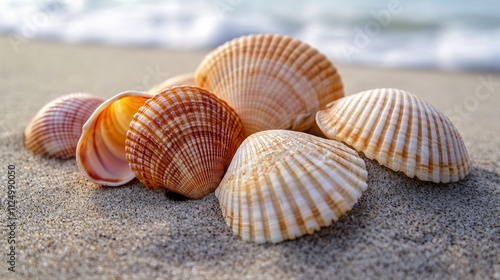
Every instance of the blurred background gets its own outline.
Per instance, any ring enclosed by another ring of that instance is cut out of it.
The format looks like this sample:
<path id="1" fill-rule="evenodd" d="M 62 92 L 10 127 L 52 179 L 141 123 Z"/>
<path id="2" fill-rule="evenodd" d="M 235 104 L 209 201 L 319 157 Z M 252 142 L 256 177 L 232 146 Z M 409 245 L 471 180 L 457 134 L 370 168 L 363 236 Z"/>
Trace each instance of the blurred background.
<path id="1" fill-rule="evenodd" d="M 230 39 L 252 33 L 280 33 L 298 38 L 310 44 L 331 58 L 335 63 L 377 66 L 455 70 L 493 71 L 500 72 L 500 2 L 496 0 L 452 0 L 430 1 L 402 0 L 311 0 L 307 1 L 289 0 L 270 1 L 258 0 L 175 0 L 169 1 L 147 0 L 0 0 L 0 36 L 8 37 L 12 45 L 19 48 L 31 40 L 47 40 L 71 43 L 83 43 L 167 48 L 185 50 L 212 49 Z"/>

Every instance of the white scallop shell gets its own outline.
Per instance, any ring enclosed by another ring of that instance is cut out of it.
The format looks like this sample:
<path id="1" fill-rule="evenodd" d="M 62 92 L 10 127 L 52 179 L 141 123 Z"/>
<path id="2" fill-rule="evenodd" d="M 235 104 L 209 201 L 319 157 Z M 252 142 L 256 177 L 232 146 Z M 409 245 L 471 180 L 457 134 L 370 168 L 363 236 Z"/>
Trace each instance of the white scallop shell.
<path id="1" fill-rule="evenodd" d="M 411 178 L 415 176 L 421 180 L 436 182 L 453 182 L 463 179 L 469 172 L 469 162 L 467 150 L 459 133 L 449 119 L 431 105 L 411 93 L 396 89 L 375 89 L 349 96 L 332 102 L 327 109 L 318 112 L 316 117 L 318 125 L 325 135 L 329 138 L 345 142 L 356 150 L 364 153 L 366 157 L 376 160 L 382 165 L 396 171 L 401 171 Z"/>
<path id="2" fill-rule="evenodd" d="M 250 135 L 238 149 L 224 177 L 216 191 L 222 213 L 233 232 L 244 239 L 260 243 L 267 242 L 274 243 L 312 233 L 324 226 L 328 226 L 352 208 L 366 188 L 367 173 L 364 162 L 355 151 L 339 142 L 299 132 L 283 130 L 267 130 Z"/>

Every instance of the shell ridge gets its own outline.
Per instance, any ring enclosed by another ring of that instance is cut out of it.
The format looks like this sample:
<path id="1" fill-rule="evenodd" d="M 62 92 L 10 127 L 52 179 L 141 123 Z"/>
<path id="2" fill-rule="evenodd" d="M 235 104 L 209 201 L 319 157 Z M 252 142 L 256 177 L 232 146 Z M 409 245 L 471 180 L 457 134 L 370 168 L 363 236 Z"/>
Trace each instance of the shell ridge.
<path id="1" fill-rule="evenodd" d="M 349 171 L 354 171 L 352 168 L 352 164 L 349 164 L 349 161 L 343 156 L 350 156 L 350 158 L 354 157 L 357 159 L 359 158 L 359 161 L 356 162 L 356 168 L 360 168 L 365 169 L 364 160 L 360 159 L 358 154 L 351 149 L 346 146 L 335 140 L 329 140 L 337 142 L 331 143 L 322 141 L 317 144 L 318 146 L 329 150 L 329 153 L 321 155 L 321 159 L 325 162 L 328 156 L 334 157 L 336 163 L 333 167 L 336 169 L 340 167 L 344 170 Z"/>
<path id="2" fill-rule="evenodd" d="M 280 221 L 280 210 L 279 201 L 272 190 L 272 188 L 268 187 L 274 185 L 273 182 L 277 178 L 274 178 L 268 174 L 266 174 L 261 178 L 264 182 L 263 187 L 259 188 L 256 188 L 259 198 L 258 204 L 262 205 L 263 208 L 259 216 L 260 220 L 255 223 L 257 224 L 262 223 L 262 231 L 260 234 L 257 230 L 254 235 L 258 236 L 261 234 L 266 237 L 261 242 L 265 242 L 266 239 L 275 240 L 276 238 L 275 233 L 277 229 L 280 232 L 280 224 L 273 224 L 272 220 Z M 265 198 L 269 198 L 268 202 L 271 203 L 265 203 Z"/>
<path id="3" fill-rule="evenodd" d="M 314 203 L 318 205 L 315 215 L 317 225 L 312 230 L 319 230 L 319 227 L 327 225 L 330 221 L 338 219 L 342 214 L 339 210 L 338 197 L 334 197 L 338 190 L 335 190 L 334 186 L 342 186 L 337 183 L 336 178 L 337 174 L 335 174 L 336 168 L 330 169 L 327 167 L 334 167 L 333 165 L 329 165 L 328 161 L 324 161 L 325 166 L 318 165 L 316 170 L 311 170 L 314 175 L 309 178 L 309 182 L 304 182 L 304 186 L 312 186 L 314 187 L 308 188 L 308 192 L 314 191 L 313 195 L 315 196 Z M 314 160 L 306 156 L 305 158 L 310 166 L 314 165 Z"/>
<path id="4" fill-rule="evenodd" d="M 460 137 L 458 133 L 452 123 L 448 120 L 444 114 L 440 113 L 437 109 L 433 108 L 438 115 L 439 119 L 442 124 L 446 138 L 447 136 L 446 143 L 450 146 L 447 150 L 448 155 L 446 164 L 445 168 L 448 176 L 452 176 L 451 181 L 455 181 L 459 180 L 463 178 L 461 170 L 463 166 L 463 159 L 461 153 L 461 148 L 458 139 L 456 139 Z M 453 164 L 455 162 L 459 163 L 455 168 Z"/>
<path id="5" fill-rule="evenodd" d="M 311 200 L 305 192 L 304 188 L 293 184 L 288 180 L 284 180 L 287 182 L 284 189 L 288 188 L 289 195 L 287 197 L 287 201 L 293 205 L 291 209 L 297 209 L 294 216 L 294 221 L 297 226 L 302 233 L 306 231 L 307 232 L 308 225 L 308 220 L 314 210 L 310 208 L 310 204 Z M 289 165 L 283 164 L 283 168 L 280 173 L 283 174 L 283 178 L 293 178 L 292 174 L 294 173 L 293 169 Z M 301 195 L 294 195 L 297 191 Z"/>
<path id="6" fill-rule="evenodd" d="M 164 145 L 165 136 L 169 141 L 173 141 L 169 134 L 163 134 L 161 126 L 163 122 L 160 118 L 170 117 L 170 109 L 164 104 L 171 102 L 161 96 L 162 95 L 157 95 L 154 100 L 152 99 L 148 100 L 142 108 L 134 116 L 134 118 L 129 127 L 131 132 L 132 132 L 136 135 L 135 140 L 144 139 L 144 142 L 135 142 L 145 149 L 140 153 L 142 158 L 146 157 L 151 160 L 155 157 L 159 157 L 159 159 L 148 165 L 149 171 L 144 171 L 149 175 L 145 177 L 148 182 L 149 187 L 155 188 L 161 186 L 161 180 L 155 180 L 153 170 L 165 170 L 169 166 L 162 164 L 165 155 L 163 153 L 163 148 L 158 149 L 153 146 L 146 145 L 147 141 L 153 142 L 157 145 Z M 141 165 L 134 164 L 134 167 L 137 168 L 145 163 L 141 161 Z M 171 162 L 171 157 L 167 157 L 166 162 Z"/>
<path id="7" fill-rule="evenodd" d="M 300 218 L 294 218 L 294 213 L 298 210 L 298 206 L 294 200 L 289 200 L 286 198 L 292 197 L 292 194 L 287 186 L 284 176 L 276 176 L 278 180 L 278 185 L 283 187 L 281 187 L 274 189 L 277 199 L 280 203 L 279 202 L 280 215 L 278 219 L 279 223 L 279 232 L 281 233 L 281 237 L 275 236 L 272 239 L 273 242 L 279 242 L 285 239 L 292 239 L 297 236 L 299 236 L 301 231 L 298 225 L 302 222 Z M 276 164 L 279 170 L 284 170 L 286 167 L 281 164 L 277 163 Z M 284 203 L 284 199 L 285 200 L 290 203 Z M 283 174 L 280 171 L 279 174 Z"/>
<path id="8" fill-rule="evenodd" d="M 337 211 L 340 207 L 343 201 L 352 201 L 356 203 L 360 190 L 358 187 L 360 179 L 357 175 L 358 173 L 362 173 L 360 168 L 350 168 L 344 165 L 340 166 L 336 166 L 333 162 L 329 162 L 325 161 L 325 166 L 319 168 L 318 171 L 324 179 L 325 178 L 329 183 L 325 185 L 334 186 L 339 186 L 336 188 L 331 187 L 331 192 L 328 192 L 329 197 L 331 197 L 333 204 L 328 204 L 331 205 L 330 209 L 336 212 L 335 214 L 336 220 L 346 211 L 343 207 L 341 211 Z M 338 159 L 343 157 L 337 154 L 333 159 L 336 163 Z M 356 196 L 353 195 L 353 191 L 358 191 Z"/>
<path id="9" fill-rule="evenodd" d="M 364 130 L 362 134 L 362 138 L 366 139 L 367 146 L 360 146 L 359 144 L 353 145 L 358 149 L 364 149 L 366 156 L 371 159 L 378 158 L 376 157 L 384 151 L 381 149 L 377 152 L 373 150 L 381 146 L 380 143 L 384 129 L 383 125 L 384 126 L 388 119 L 387 116 L 391 113 L 387 106 L 392 106 L 389 102 L 388 98 L 383 98 L 379 98 L 378 91 L 376 91 L 376 95 L 374 95 L 372 100 L 377 100 L 375 101 L 370 101 L 370 103 L 375 102 L 374 110 L 369 114 L 372 115 L 379 114 L 373 117 L 373 124 L 373 128 L 369 128 Z M 379 162 L 382 161 L 381 164 L 385 164 L 386 160 L 385 158 L 381 158 Z M 377 102 L 380 99 L 382 101 Z M 368 118 L 371 119 L 371 116 Z"/>
<path id="10" fill-rule="evenodd" d="M 450 166 L 449 161 L 449 153 L 447 148 L 449 144 L 454 145 L 448 142 L 449 139 L 442 122 L 440 118 L 440 113 L 436 112 L 432 106 L 428 105 L 429 109 L 433 112 L 434 124 L 436 128 L 437 136 L 437 147 L 439 155 L 439 159 L 438 168 L 435 169 L 437 174 L 436 173 L 433 179 L 434 183 L 439 183 L 441 177 L 445 177 L 450 178 L 449 169 Z M 450 181 L 445 179 L 444 183 L 448 183 Z"/>
<path id="11" fill-rule="evenodd" d="M 410 140 L 406 137 L 408 129 L 408 118 L 406 118 L 406 112 L 409 112 L 408 106 L 411 102 L 411 96 L 404 94 L 397 90 L 393 90 L 393 95 L 396 100 L 394 103 L 394 109 L 390 117 L 391 129 L 387 128 L 387 131 L 390 131 L 390 137 L 397 137 L 395 141 L 390 141 L 386 135 L 385 141 L 389 141 L 390 145 L 387 152 L 393 163 L 388 162 L 389 168 L 397 168 L 397 164 L 402 165 L 407 172 L 409 172 L 409 167 L 408 158 L 401 156 L 405 153 L 401 149 L 401 147 L 405 147 L 407 142 Z M 394 117 L 395 114 L 398 117 Z"/>
<path id="12" fill-rule="evenodd" d="M 392 135 L 398 135 L 397 139 L 391 145 L 390 153 L 394 155 L 394 157 L 402 158 L 407 169 L 412 170 L 409 167 L 412 159 L 406 155 L 408 154 L 406 150 L 408 145 L 411 140 L 408 136 L 408 131 L 411 131 L 411 120 L 410 122 L 412 103 L 412 98 L 406 94 L 401 94 L 398 95 L 401 100 L 400 111 L 398 119 L 395 123 L 395 128 Z"/>
<path id="13" fill-rule="evenodd" d="M 405 142 L 402 157 L 407 159 L 408 166 L 408 170 L 411 174 L 417 167 L 417 163 L 419 159 L 418 142 L 420 133 L 419 130 L 420 125 L 419 122 L 420 119 L 418 115 L 417 104 L 417 100 L 414 98 L 409 98 L 408 105 L 408 125 L 407 129 L 405 133 L 405 139 L 409 139 Z M 416 135 L 413 137 L 411 136 Z"/>
<path id="14" fill-rule="evenodd" d="M 433 180 L 434 173 L 432 169 L 432 162 L 435 162 L 437 157 L 436 152 L 436 134 L 434 130 L 433 129 L 433 120 L 430 114 L 431 113 L 426 110 L 424 110 L 427 130 L 427 135 L 429 136 L 428 147 L 429 154 L 428 161 L 424 163 L 424 168 L 426 168 L 426 173 L 422 173 L 428 175 L 419 175 L 421 176 L 427 180 Z"/>
<path id="15" fill-rule="evenodd" d="M 393 115 L 394 111 L 398 109 L 395 103 L 391 98 L 393 94 L 389 98 L 383 97 L 383 104 L 381 108 L 381 117 L 380 115 L 378 121 L 375 127 L 375 131 L 374 135 L 377 135 L 377 137 L 372 139 L 374 140 L 371 146 L 373 150 L 376 146 L 381 148 L 376 156 L 380 156 L 385 155 L 383 164 L 387 164 L 387 157 L 392 155 L 388 155 L 388 152 L 383 145 L 384 138 L 387 131 L 390 125 L 392 115 Z"/>

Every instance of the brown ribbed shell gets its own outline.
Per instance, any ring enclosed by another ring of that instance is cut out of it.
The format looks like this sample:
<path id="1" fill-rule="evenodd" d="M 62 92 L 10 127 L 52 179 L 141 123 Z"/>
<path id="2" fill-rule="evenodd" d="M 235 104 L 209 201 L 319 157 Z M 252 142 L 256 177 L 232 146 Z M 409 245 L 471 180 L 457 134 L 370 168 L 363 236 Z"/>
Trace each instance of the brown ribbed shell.
<path id="1" fill-rule="evenodd" d="M 233 232 L 244 239 L 260 243 L 267 242 L 274 243 L 312 233 L 321 227 L 328 226 L 352 208 L 366 188 L 367 173 L 364 162 L 354 150 L 339 142 L 299 132 L 283 130 L 267 130 L 250 135 L 241 145 L 215 193 L 219 201 L 222 213 Z"/>
<path id="2" fill-rule="evenodd" d="M 328 138 L 342 141 L 353 147 L 358 151 L 363 152 L 366 156 L 395 171 L 401 171 L 411 178 L 415 176 L 423 181 L 442 182 L 453 182 L 463 179 L 469 172 L 469 160 L 467 150 L 459 133 L 450 120 L 430 104 L 410 93 L 396 89 L 374 89 L 340 99 L 331 103 L 327 109 L 318 112 L 316 117 L 319 127 Z"/>
<path id="3" fill-rule="evenodd" d="M 94 111 L 104 100 L 85 93 L 74 93 L 59 97 L 45 105 L 35 116 L 26 127 L 24 134 L 26 148 L 37 154 L 52 157 L 64 159 L 75 157 L 76 147 L 79 139 L 82 133 L 82 127 Z"/>
<path id="4" fill-rule="evenodd" d="M 148 188 L 164 188 L 190 198 L 198 199 L 215 190 L 240 143 L 244 140 L 244 132 L 240 119 L 231 107 L 211 93 L 203 89 L 195 87 L 184 86 L 171 88 L 156 95 L 145 103 L 134 116 L 127 134 L 126 147 L 126 157 L 132 170 L 140 181 Z"/>
<path id="5" fill-rule="evenodd" d="M 195 75 L 196 85 L 211 91 L 224 100 L 237 112 L 241 119 L 247 135 L 259 131 L 270 129 L 289 129 L 304 131 L 313 125 L 315 113 L 326 106 L 329 102 L 343 96 L 343 85 L 339 74 L 331 62 L 321 53 L 307 44 L 287 36 L 263 34 L 244 36 L 230 41 L 219 47 L 206 56 L 197 69 Z"/>

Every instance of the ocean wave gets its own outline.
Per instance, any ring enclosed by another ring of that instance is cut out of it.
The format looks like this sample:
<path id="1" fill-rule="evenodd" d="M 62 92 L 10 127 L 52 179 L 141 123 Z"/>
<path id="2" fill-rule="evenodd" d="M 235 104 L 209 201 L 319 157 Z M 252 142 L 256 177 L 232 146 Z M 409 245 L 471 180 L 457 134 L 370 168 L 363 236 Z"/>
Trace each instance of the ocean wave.
<path id="1" fill-rule="evenodd" d="M 500 71 L 500 22 L 498 5 L 488 0 L 472 5 L 464 1 L 429 4 L 410 0 L 373 1 L 363 0 L 350 1 L 344 0 L 330 1 L 326 0 L 275 2 L 236 0 L 177 0 L 164 4 L 156 0 L 145 1 L 51 0 L 3 0 L 0 5 L 0 33 L 9 36 L 18 46 L 33 39 L 47 39 L 76 43 L 92 43 L 163 47 L 179 49 L 211 49 L 235 37 L 255 33 L 280 33 L 296 37 L 314 46 L 337 62 L 370 65 L 402 67 L 420 67 L 457 70 L 477 70 Z"/>

